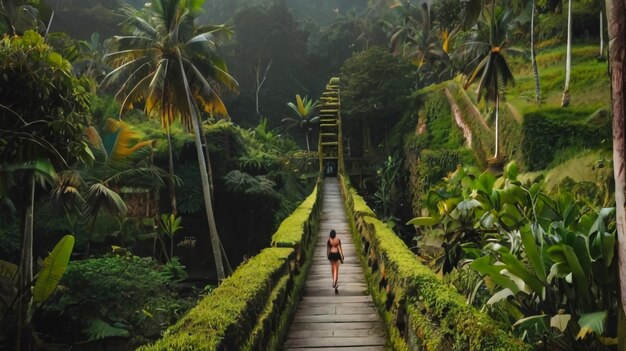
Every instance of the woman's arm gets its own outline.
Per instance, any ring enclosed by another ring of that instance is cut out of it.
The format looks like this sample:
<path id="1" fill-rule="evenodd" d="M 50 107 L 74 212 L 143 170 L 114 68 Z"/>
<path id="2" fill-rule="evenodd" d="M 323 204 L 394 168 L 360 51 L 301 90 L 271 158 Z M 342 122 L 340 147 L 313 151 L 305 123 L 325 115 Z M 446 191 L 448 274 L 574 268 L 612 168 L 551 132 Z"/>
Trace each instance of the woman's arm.
<path id="1" fill-rule="evenodd" d="M 341 263 L 345 262 L 344 261 L 344 255 L 341 243 L 341 240 L 339 240 L 339 242 L 338 246 L 341 258 Z"/>
<path id="2" fill-rule="evenodd" d="M 330 239 L 328 239 L 327 244 L 327 248 L 326 253 L 327 259 L 330 253 L 331 244 L 330 243 Z"/>

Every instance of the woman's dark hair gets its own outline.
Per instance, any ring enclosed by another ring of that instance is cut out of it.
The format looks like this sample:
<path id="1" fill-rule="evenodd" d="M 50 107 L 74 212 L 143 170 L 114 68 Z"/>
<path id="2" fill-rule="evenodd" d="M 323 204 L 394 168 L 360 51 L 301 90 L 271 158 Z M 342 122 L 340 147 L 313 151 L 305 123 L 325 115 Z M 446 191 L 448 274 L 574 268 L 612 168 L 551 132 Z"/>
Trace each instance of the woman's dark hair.
<path id="1" fill-rule="evenodd" d="M 331 230 L 330 233 L 330 238 L 333 238 L 333 240 L 336 236 L 336 232 L 335 230 Z"/>

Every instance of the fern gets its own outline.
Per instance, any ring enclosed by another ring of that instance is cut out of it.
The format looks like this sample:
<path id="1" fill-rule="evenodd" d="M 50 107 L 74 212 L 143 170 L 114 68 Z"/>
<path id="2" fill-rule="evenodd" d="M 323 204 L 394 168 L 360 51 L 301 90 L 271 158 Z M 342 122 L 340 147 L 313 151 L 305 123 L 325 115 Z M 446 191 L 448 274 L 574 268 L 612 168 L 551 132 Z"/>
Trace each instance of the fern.
<path id="1" fill-rule="evenodd" d="M 92 341 L 105 339 L 111 337 L 129 337 L 129 331 L 125 328 L 114 326 L 98 318 L 89 319 L 87 327 L 83 330 L 88 337 L 88 341 Z M 114 323 L 117 324 L 122 324 L 120 323 Z"/>

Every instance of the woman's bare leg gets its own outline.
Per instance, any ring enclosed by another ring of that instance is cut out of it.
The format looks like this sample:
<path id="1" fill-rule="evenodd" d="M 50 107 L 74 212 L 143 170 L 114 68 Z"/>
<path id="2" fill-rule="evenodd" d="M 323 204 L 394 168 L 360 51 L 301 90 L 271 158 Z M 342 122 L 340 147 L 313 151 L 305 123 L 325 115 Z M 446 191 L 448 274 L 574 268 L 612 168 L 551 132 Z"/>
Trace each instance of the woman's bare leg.
<path id="1" fill-rule="evenodd" d="M 338 277 L 338 261 L 331 261 L 332 276 L 333 282 L 333 286 L 336 286 Z"/>

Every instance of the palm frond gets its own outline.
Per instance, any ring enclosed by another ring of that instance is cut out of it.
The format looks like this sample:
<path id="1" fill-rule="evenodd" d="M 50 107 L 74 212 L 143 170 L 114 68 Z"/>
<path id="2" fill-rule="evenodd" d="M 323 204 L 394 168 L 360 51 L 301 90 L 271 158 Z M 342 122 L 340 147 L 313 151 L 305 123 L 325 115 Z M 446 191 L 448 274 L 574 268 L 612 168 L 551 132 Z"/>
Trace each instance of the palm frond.
<path id="1" fill-rule="evenodd" d="M 127 124 L 120 120 L 108 119 L 106 122 L 105 133 L 102 138 L 102 144 L 110 160 L 114 161 L 127 158 L 137 150 L 144 147 L 148 147 L 152 145 L 152 140 L 136 142 L 140 135 Z"/>
<path id="2" fill-rule="evenodd" d="M 94 183 L 88 188 L 86 195 L 86 204 L 87 202 L 86 211 L 88 215 L 95 216 L 101 208 L 103 208 L 113 215 L 125 215 L 127 211 L 127 208 L 124 202 L 117 193 L 102 183 Z"/>

